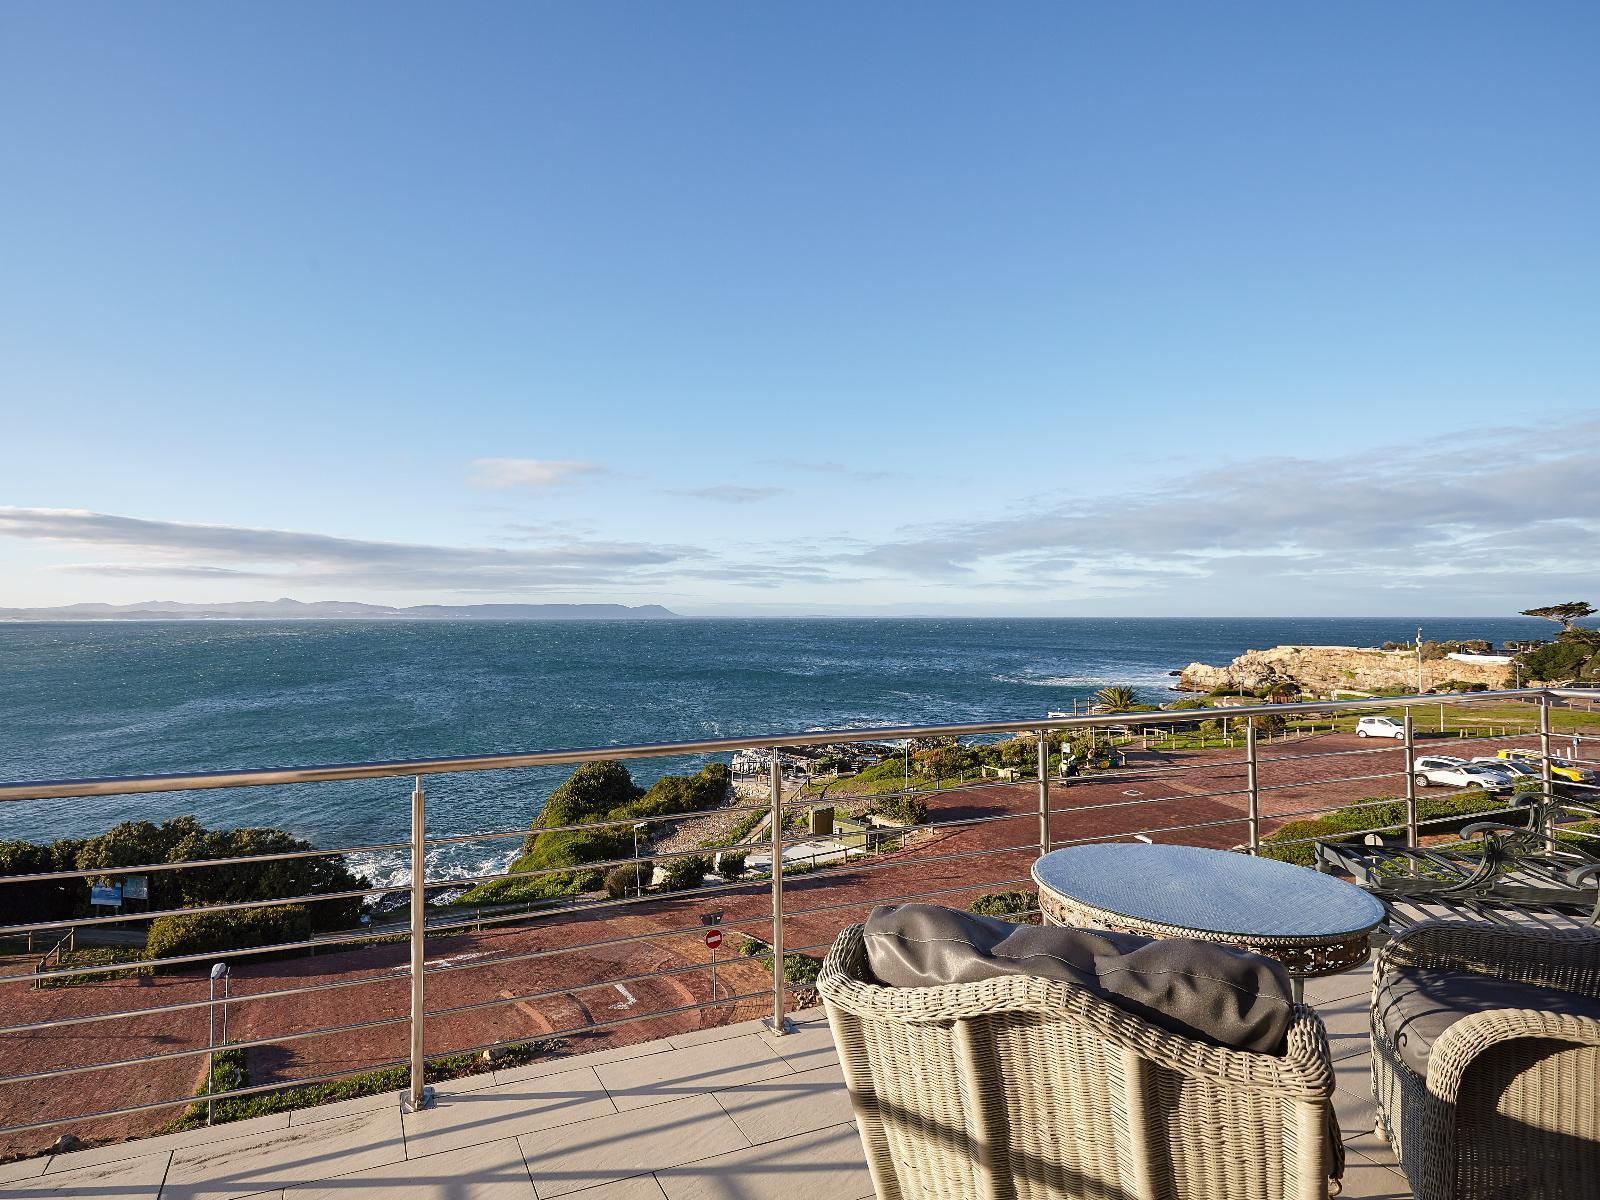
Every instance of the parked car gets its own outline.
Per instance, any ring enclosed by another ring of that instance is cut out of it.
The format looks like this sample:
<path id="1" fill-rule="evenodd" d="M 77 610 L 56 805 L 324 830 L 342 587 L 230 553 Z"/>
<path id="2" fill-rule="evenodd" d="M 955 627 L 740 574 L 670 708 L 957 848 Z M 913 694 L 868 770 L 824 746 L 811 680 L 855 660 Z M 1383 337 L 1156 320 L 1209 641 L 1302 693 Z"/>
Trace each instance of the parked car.
<path id="1" fill-rule="evenodd" d="M 1536 766 L 1516 760 L 1503 759 L 1492 757 L 1474 757 L 1469 761 L 1475 765 L 1479 765 L 1503 772 L 1513 778 L 1540 778 L 1540 771 Z"/>
<path id="2" fill-rule="evenodd" d="M 1357 723 L 1356 732 L 1358 737 L 1381 737 L 1403 739 L 1405 735 L 1403 722 L 1391 717 L 1379 716 L 1361 717 Z"/>
<path id="3" fill-rule="evenodd" d="M 1556 757 L 1549 758 L 1552 777 L 1568 782 L 1594 785 L 1600 783 L 1600 772 Z M 1518 748 L 1508 748 L 1499 751 L 1495 757 L 1509 762 L 1520 763 L 1533 767 L 1536 774 L 1542 774 L 1543 756 L 1537 751 Z"/>
<path id="4" fill-rule="evenodd" d="M 1504 772 L 1449 756 L 1423 756 L 1414 762 L 1414 775 L 1417 786 L 1424 787 L 1435 785 L 1463 787 L 1476 786 L 1487 792 L 1495 794 L 1509 793 L 1513 786 L 1512 778 Z"/>

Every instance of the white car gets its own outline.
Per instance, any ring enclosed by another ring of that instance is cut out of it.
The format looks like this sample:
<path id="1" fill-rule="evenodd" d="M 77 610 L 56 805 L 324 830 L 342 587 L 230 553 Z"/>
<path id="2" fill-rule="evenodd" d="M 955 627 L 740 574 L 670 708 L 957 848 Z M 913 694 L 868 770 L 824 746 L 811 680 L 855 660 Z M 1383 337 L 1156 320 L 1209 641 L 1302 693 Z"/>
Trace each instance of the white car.
<path id="1" fill-rule="evenodd" d="M 1469 761 L 1473 764 L 1496 770 L 1513 778 L 1540 778 L 1541 772 L 1537 767 L 1525 762 L 1489 757 L 1475 757 Z"/>
<path id="2" fill-rule="evenodd" d="M 1512 791 L 1512 778 L 1505 773 L 1451 756 L 1423 756 L 1414 762 L 1414 775 L 1417 786 L 1426 787 L 1435 784 L 1460 787 L 1476 786 L 1489 793 L 1504 793 Z"/>
<path id="3" fill-rule="evenodd" d="M 1360 717 L 1356 729 L 1357 736 L 1362 738 L 1373 737 L 1381 737 L 1403 739 L 1405 735 L 1403 722 L 1391 717 L 1377 716 Z"/>

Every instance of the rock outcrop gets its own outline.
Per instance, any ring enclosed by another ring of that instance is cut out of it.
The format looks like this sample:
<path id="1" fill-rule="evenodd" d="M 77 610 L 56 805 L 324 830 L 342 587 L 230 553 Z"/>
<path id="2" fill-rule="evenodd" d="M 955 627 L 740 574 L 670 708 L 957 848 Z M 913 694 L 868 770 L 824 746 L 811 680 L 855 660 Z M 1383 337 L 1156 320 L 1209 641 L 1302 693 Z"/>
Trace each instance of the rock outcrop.
<path id="1" fill-rule="evenodd" d="M 1373 691 L 1386 688 L 1417 688 L 1416 654 L 1411 650 L 1390 651 L 1352 647 L 1287 645 L 1265 650 L 1250 650 L 1222 667 L 1193 662 L 1180 673 L 1179 686 L 1186 690 L 1209 692 L 1219 690 L 1251 692 L 1285 682 L 1313 695 L 1327 695 L 1337 691 Z M 1501 663 L 1477 663 L 1454 658 L 1423 661 L 1422 691 L 1453 681 L 1483 684 L 1492 689 L 1511 686 L 1511 668 Z"/>

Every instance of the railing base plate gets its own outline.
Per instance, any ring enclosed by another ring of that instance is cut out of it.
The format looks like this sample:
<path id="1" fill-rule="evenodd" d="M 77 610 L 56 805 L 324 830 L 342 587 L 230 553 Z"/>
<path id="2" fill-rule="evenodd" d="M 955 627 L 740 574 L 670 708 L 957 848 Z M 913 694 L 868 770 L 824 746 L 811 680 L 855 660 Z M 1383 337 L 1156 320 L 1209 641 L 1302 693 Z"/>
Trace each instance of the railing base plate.
<path id="1" fill-rule="evenodd" d="M 432 1107 L 435 1100 L 435 1089 L 431 1086 L 424 1086 L 421 1103 L 413 1105 L 409 1092 L 402 1093 L 402 1112 L 408 1112 L 421 1111 Z"/>
<path id="2" fill-rule="evenodd" d="M 793 1023 L 785 1016 L 781 1021 L 775 1023 L 773 1017 L 764 1018 L 762 1022 L 765 1027 L 779 1036 L 793 1033 L 797 1030 Z"/>

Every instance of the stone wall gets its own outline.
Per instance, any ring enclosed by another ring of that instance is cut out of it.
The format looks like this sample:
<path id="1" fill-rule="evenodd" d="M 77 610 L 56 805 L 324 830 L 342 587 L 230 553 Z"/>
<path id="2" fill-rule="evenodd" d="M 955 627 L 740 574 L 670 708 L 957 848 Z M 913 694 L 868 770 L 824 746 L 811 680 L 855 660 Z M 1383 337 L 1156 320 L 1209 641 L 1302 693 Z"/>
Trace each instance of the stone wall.
<path id="1" fill-rule="evenodd" d="M 1193 662 L 1181 672 L 1179 686 L 1187 690 L 1208 692 L 1216 690 L 1255 691 L 1284 681 L 1308 693 L 1323 695 L 1342 690 L 1365 691 L 1399 687 L 1410 690 L 1417 688 L 1417 668 L 1415 652 L 1327 646 L 1280 646 L 1267 650 L 1250 650 L 1222 668 Z M 1454 679 L 1465 683 L 1482 683 L 1492 689 L 1512 686 L 1512 671 L 1508 665 L 1465 662 L 1447 659 L 1423 662 L 1422 692 Z"/>

